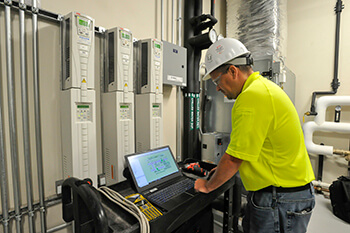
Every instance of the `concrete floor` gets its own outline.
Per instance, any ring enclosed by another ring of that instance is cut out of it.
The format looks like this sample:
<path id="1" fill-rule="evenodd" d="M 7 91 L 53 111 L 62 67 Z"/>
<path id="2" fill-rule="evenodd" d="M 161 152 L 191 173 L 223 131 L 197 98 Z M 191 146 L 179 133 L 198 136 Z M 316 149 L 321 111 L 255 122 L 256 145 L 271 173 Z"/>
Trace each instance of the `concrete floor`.
<path id="1" fill-rule="evenodd" d="M 316 195 L 316 205 L 311 218 L 308 229 L 307 233 L 349 233 L 350 231 L 350 223 L 348 223 L 336 217 L 332 212 L 332 208 L 331 204 L 330 199 L 325 199 L 323 195 Z"/>
<path id="2" fill-rule="evenodd" d="M 331 204 L 330 199 L 326 199 L 323 195 L 318 195 L 317 193 L 316 198 L 316 205 L 309 223 L 308 229 L 307 233 L 350 233 L 350 224 L 336 217 L 332 212 L 332 208 Z M 213 212 L 214 216 L 214 229 L 214 233 L 222 233 L 222 213 L 214 210 Z"/>

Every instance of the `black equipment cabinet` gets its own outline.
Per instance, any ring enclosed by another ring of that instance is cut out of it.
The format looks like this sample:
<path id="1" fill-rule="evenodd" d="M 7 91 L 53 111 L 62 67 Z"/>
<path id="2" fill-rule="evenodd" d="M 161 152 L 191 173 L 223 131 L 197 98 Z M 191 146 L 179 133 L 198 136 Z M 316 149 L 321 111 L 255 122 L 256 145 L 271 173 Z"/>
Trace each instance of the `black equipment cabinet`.
<path id="1" fill-rule="evenodd" d="M 86 233 L 139 232 L 139 223 L 133 216 L 117 205 L 113 203 L 101 194 L 92 186 L 85 181 L 74 178 L 69 178 L 64 181 L 62 188 L 62 195 L 63 217 L 64 221 L 68 222 L 75 221 L 75 233 Z M 182 232 L 186 232 L 186 225 L 189 228 L 204 220 L 199 216 L 207 216 L 207 219 L 210 219 L 211 211 L 211 203 L 223 193 L 231 196 L 234 188 L 236 177 L 233 177 L 218 189 L 208 194 L 199 193 L 195 194 L 192 198 L 173 209 L 168 212 L 163 212 L 162 216 L 155 219 L 150 222 L 151 233 Z M 109 187 L 124 196 L 135 193 L 129 181 L 124 181 Z M 233 214 L 229 210 L 233 208 L 227 208 L 225 212 L 224 222 L 233 222 Z M 224 226 L 223 232 L 233 232 L 230 224 Z M 213 222 L 209 222 L 205 229 L 212 228 Z"/>

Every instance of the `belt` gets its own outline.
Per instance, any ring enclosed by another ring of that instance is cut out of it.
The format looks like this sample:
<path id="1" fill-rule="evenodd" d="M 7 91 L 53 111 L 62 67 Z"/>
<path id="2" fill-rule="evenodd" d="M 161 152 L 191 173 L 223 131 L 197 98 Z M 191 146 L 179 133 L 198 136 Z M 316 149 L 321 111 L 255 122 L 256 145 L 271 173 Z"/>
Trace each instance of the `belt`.
<path id="1" fill-rule="evenodd" d="M 310 183 L 305 184 L 307 185 L 296 187 L 290 187 L 286 188 L 282 187 L 269 186 L 262 189 L 255 191 L 258 192 L 272 192 L 273 190 L 273 188 L 275 188 L 277 193 L 296 192 L 305 190 L 310 189 Z"/>

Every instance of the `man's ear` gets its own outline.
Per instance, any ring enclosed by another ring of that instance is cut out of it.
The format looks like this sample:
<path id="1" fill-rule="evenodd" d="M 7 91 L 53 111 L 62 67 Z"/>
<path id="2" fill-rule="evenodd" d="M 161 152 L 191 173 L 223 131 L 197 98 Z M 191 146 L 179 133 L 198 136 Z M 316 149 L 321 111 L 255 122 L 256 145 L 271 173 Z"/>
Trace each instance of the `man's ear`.
<path id="1" fill-rule="evenodd" d="M 234 79 L 237 73 L 237 68 L 233 65 L 232 64 L 229 68 L 228 72 L 230 72 L 230 74 L 231 74 Z"/>

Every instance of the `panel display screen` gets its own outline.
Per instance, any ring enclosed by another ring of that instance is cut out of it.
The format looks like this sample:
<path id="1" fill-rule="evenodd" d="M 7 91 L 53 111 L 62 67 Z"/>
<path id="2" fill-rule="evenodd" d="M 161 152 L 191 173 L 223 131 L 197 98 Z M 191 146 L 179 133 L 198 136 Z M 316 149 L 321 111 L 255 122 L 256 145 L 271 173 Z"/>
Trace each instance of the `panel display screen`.
<path id="1" fill-rule="evenodd" d="M 79 19 L 79 25 L 87 27 L 89 26 L 89 22 L 85 21 L 81 19 Z"/>
<path id="2" fill-rule="evenodd" d="M 161 49 L 161 45 L 157 43 L 154 43 L 155 47 L 156 48 Z"/>
<path id="3" fill-rule="evenodd" d="M 77 105 L 77 108 L 79 109 L 83 109 L 86 108 L 84 109 L 91 107 L 88 105 Z"/>
<path id="4" fill-rule="evenodd" d="M 130 34 L 123 32 L 121 32 L 121 35 L 123 39 L 131 40 L 130 39 Z"/>

